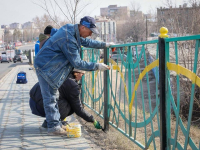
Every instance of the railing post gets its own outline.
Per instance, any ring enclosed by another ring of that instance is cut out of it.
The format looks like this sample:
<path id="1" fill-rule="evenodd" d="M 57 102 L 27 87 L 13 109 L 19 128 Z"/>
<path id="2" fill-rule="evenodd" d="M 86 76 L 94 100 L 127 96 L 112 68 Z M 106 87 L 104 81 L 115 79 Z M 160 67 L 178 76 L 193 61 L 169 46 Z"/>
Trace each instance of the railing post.
<path id="1" fill-rule="evenodd" d="M 33 54 L 31 48 L 29 51 L 29 63 L 32 64 L 33 64 Z"/>
<path id="2" fill-rule="evenodd" d="M 109 111 L 110 107 L 109 94 L 109 70 L 105 70 L 107 71 L 104 71 L 104 131 L 108 131 L 109 129 Z M 109 49 L 105 48 L 104 49 L 104 64 L 107 64 L 108 66 L 109 62 Z"/>
<path id="3" fill-rule="evenodd" d="M 82 84 L 81 89 L 81 95 L 80 93 L 81 97 L 80 98 L 83 104 L 84 98 L 84 91 L 83 93 L 84 89 L 84 86 L 85 76 L 82 76 L 81 81 L 81 86 Z M 82 60 L 83 60 L 83 51 L 81 47 L 80 55 Z"/>
<path id="4" fill-rule="evenodd" d="M 94 71 L 92 71 L 92 90 L 94 90 L 95 86 L 94 88 Z M 92 49 L 92 62 L 94 62 L 94 49 Z M 92 107 L 94 110 L 94 101 L 93 101 L 92 102 Z M 94 93 L 93 91 L 92 97 L 92 99 L 94 100 Z"/>
<path id="5" fill-rule="evenodd" d="M 160 99 L 160 143 L 160 149 L 163 150 L 167 149 L 167 137 L 166 114 L 166 88 L 165 90 L 166 84 L 166 70 L 165 53 L 165 42 L 164 38 L 169 36 L 167 36 L 168 31 L 167 28 L 163 27 L 160 29 L 159 42 L 159 76 L 159 81 Z"/>
<path id="6" fill-rule="evenodd" d="M 128 98 L 129 104 L 131 103 L 132 89 L 132 80 L 131 75 L 132 77 L 131 72 L 131 63 L 133 62 L 132 57 L 132 53 L 131 46 L 129 46 L 128 49 L 128 82 L 129 80 L 128 85 L 128 92 L 129 100 Z M 128 111 L 129 113 L 129 137 L 133 136 L 132 135 L 132 128 L 131 124 L 132 120 L 132 112 Z"/>

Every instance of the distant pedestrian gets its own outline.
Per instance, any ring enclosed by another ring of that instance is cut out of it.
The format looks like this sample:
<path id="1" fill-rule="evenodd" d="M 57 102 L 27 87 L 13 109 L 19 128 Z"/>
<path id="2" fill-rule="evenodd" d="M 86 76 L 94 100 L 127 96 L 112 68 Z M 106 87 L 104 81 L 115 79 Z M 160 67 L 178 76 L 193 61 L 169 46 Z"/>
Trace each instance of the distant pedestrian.
<path id="1" fill-rule="evenodd" d="M 35 57 L 39 51 L 44 44 L 48 39 L 49 38 L 51 33 L 51 29 L 54 28 L 50 25 L 49 25 L 44 29 L 44 33 L 45 34 L 41 33 L 40 32 L 39 39 L 40 40 L 36 41 L 35 46 Z"/>
<path id="2" fill-rule="evenodd" d="M 82 18 L 79 24 L 71 25 L 73 24 L 67 24 L 62 27 L 50 38 L 46 42 L 38 53 L 35 58 L 34 65 L 38 78 L 41 90 L 46 117 L 47 124 L 48 128 L 48 134 L 53 135 L 66 135 L 66 132 L 60 127 L 62 126 L 60 120 L 60 114 L 58 110 L 58 105 L 56 99 L 56 93 L 58 89 L 63 83 L 66 79 L 74 67 L 81 70 L 92 71 L 99 70 L 104 71 L 110 68 L 102 63 L 98 63 L 88 62 L 81 60 L 80 55 L 81 45 L 85 47 L 96 48 L 103 48 L 111 46 L 109 43 L 99 42 L 91 39 L 85 38 L 92 35 L 92 33 L 98 33 L 97 29 L 95 25 L 95 20 L 91 17 L 87 16 Z"/>

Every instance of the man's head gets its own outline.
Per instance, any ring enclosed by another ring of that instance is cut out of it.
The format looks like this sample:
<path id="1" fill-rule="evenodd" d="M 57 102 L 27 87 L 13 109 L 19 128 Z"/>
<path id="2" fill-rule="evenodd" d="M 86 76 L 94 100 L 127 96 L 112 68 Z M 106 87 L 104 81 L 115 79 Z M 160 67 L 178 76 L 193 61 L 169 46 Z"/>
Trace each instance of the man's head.
<path id="1" fill-rule="evenodd" d="M 82 77 L 85 73 L 85 71 L 76 69 L 73 70 L 73 74 L 74 76 L 76 81 L 82 80 L 81 79 Z"/>
<path id="2" fill-rule="evenodd" d="M 51 32 L 51 29 L 54 28 L 50 25 L 48 25 L 44 30 L 44 34 L 48 36 L 50 36 Z"/>
<path id="3" fill-rule="evenodd" d="M 99 33 L 96 27 L 95 23 L 95 19 L 89 16 L 87 16 L 83 17 L 80 21 L 80 25 L 79 28 L 80 36 L 84 38 L 85 38 L 92 35 L 92 33 L 99 34 Z"/>

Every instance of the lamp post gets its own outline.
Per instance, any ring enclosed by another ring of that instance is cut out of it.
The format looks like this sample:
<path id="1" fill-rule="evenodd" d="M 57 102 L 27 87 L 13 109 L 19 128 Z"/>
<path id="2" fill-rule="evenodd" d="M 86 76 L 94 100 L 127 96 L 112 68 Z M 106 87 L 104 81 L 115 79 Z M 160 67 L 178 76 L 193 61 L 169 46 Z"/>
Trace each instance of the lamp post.
<path id="1" fill-rule="evenodd" d="M 148 31 L 147 20 L 147 13 L 146 16 L 146 42 L 147 40 L 148 35 Z"/>
<path id="2" fill-rule="evenodd" d="M 23 41 L 23 29 L 21 30 L 22 34 L 22 43 Z"/>
<path id="3" fill-rule="evenodd" d="M 3 47 L 4 45 L 4 33 L 3 31 L 2 38 L 2 45 Z M 3 48 L 4 51 L 4 46 Z"/>

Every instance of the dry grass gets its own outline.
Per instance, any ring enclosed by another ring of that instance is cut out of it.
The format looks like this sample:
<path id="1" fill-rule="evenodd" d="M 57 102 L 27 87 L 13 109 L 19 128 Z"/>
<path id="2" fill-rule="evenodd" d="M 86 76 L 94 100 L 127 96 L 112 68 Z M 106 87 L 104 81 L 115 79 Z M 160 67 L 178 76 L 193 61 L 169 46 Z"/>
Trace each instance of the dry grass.
<path id="1" fill-rule="evenodd" d="M 90 137 L 95 144 L 102 149 L 111 149 L 136 150 L 140 149 L 137 145 L 122 134 L 113 127 L 110 124 L 109 128 L 109 131 L 106 133 L 100 130 L 95 129 L 93 125 L 94 124 L 88 123 L 79 117 L 77 117 Z M 198 148 L 199 140 L 200 140 L 199 133 L 200 129 L 198 127 L 192 126 L 191 127 L 190 132 L 190 136 Z M 144 128 L 137 128 L 136 131 L 136 140 L 142 144 L 145 145 L 145 132 Z M 183 147 L 185 142 L 185 137 L 182 132 L 179 126 L 178 128 L 178 138 L 177 140 Z M 86 110 L 95 117 L 96 120 L 100 121 L 101 125 L 103 125 L 103 119 L 100 117 L 90 109 L 87 107 L 85 107 Z M 173 138 L 175 133 L 176 127 L 176 122 L 172 117 L 171 124 L 171 134 Z M 143 122 L 144 120 L 143 114 L 142 110 L 138 110 L 137 118 L 137 122 Z M 151 124 L 147 124 L 146 127 L 147 140 L 148 140 L 152 133 Z M 152 120 L 152 123 L 154 131 L 158 130 L 157 119 L 155 116 Z M 119 123 L 119 128 L 125 131 L 125 125 L 124 121 L 120 116 Z M 156 145 L 156 149 L 160 149 L 160 138 L 156 136 L 155 141 Z M 152 141 L 148 149 L 152 150 L 155 149 Z M 127 133 L 129 133 L 128 126 L 126 123 L 126 129 Z M 132 129 L 133 137 L 135 132 L 134 128 L 133 127 Z M 187 127 L 187 123 L 183 122 L 184 126 Z M 135 119 L 135 115 L 133 115 L 131 120 Z M 146 116 L 150 115 L 148 114 L 150 113 L 145 113 Z M 187 149 L 191 149 L 189 145 Z M 123 108 L 120 109 L 123 111 Z M 125 114 L 128 115 L 128 112 Z M 111 115 L 109 116 L 112 116 L 112 112 Z M 132 110 L 135 111 L 135 109 Z M 109 119 L 112 120 L 112 118 Z"/>
<path id="2" fill-rule="evenodd" d="M 119 150 L 117 149 L 124 150 L 137 150 L 138 148 L 138 146 L 136 145 L 130 140 L 120 133 L 114 128 L 110 125 L 109 127 L 109 131 L 107 132 L 106 133 L 101 130 L 99 130 L 95 129 L 92 123 L 88 123 L 81 118 L 79 117 L 77 117 L 77 118 L 83 126 L 83 127 L 87 132 L 87 136 L 88 134 L 90 138 L 89 139 L 100 148 L 104 150 L 114 149 Z M 102 126 L 103 124 L 103 119 L 95 114 L 91 109 L 87 108 L 85 108 L 87 111 L 95 117 L 95 119 L 99 121 Z"/>

